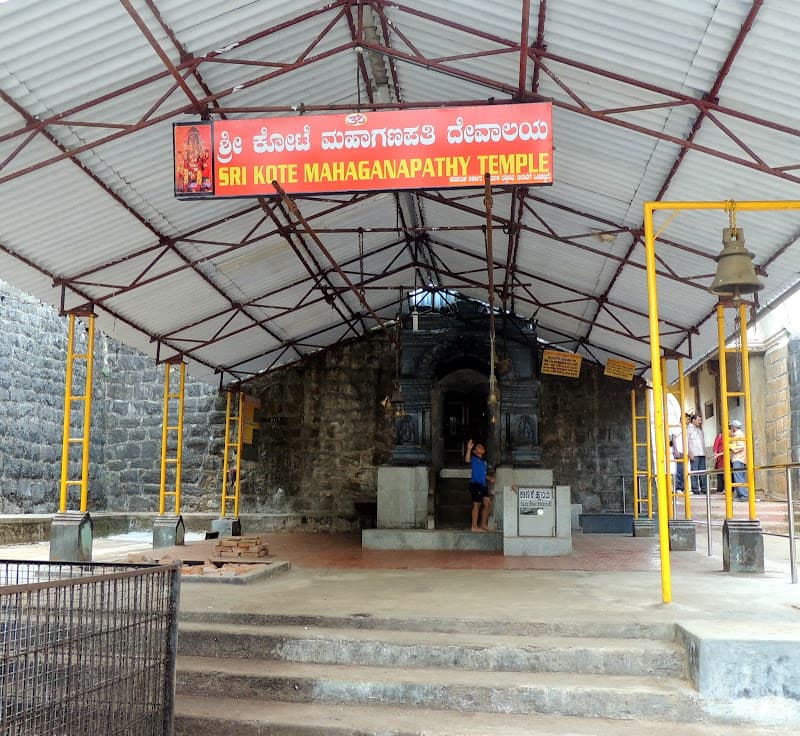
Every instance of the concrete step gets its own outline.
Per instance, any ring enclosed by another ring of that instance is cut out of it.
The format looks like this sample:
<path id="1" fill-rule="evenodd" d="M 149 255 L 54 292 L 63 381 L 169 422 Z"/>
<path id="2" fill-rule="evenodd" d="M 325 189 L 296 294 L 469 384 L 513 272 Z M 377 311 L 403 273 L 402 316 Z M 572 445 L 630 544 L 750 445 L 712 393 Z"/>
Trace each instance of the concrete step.
<path id="1" fill-rule="evenodd" d="M 595 619 L 579 620 L 560 619 L 553 621 L 487 619 L 483 618 L 409 617 L 388 618 L 365 614 L 353 614 L 349 616 L 334 616 L 295 614 L 270 614 L 222 611 L 207 612 L 197 610 L 180 612 L 181 627 L 188 623 L 225 624 L 236 624 L 254 626 L 294 626 L 341 629 L 360 629 L 389 631 L 485 634 L 492 635 L 633 639 L 647 639 L 674 641 L 676 634 L 675 624 L 670 623 L 621 621 L 607 621 Z"/>
<path id="2" fill-rule="evenodd" d="M 674 723 L 646 720 L 628 721 L 598 718 L 569 718 L 539 714 L 512 714 L 465 712 L 379 705 L 305 704 L 276 702 L 245 698 L 229 698 L 216 694 L 213 698 L 179 695 L 176 704 L 175 736 L 234 733 L 238 736 L 375 736 L 495 736 L 642 736 L 771 736 L 788 736 L 793 730 L 755 727 L 748 725 L 744 731 L 739 724 L 726 725 L 697 723 L 683 723 L 678 729 Z"/>
<path id="3" fill-rule="evenodd" d="M 377 666 L 390 662 L 393 666 L 407 668 L 452 668 L 498 672 L 570 672 L 575 673 L 659 677 L 686 677 L 685 653 L 674 643 L 666 641 L 546 636 L 519 636 L 492 634 L 321 628 L 288 625 L 258 626 L 239 624 L 181 623 L 179 639 L 179 654 L 190 656 L 211 656 L 307 663 Z"/>
<path id="4" fill-rule="evenodd" d="M 572 672 L 535 672 L 481 671 L 446 668 L 415 668 L 367 666 L 352 664 L 319 664 L 213 657 L 179 657 L 176 680 L 177 693 L 184 695 L 215 697 L 222 692 L 253 700 L 266 699 L 298 703 L 334 703 L 346 705 L 378 704 L 487 713 L 519 713 L 623 719 L 644 718 L 684 723 L 702 720 L 703 713 L 699 696 L 685 681 L 673 677 L 611 676 L 604 674 L 576 674 Z"/>

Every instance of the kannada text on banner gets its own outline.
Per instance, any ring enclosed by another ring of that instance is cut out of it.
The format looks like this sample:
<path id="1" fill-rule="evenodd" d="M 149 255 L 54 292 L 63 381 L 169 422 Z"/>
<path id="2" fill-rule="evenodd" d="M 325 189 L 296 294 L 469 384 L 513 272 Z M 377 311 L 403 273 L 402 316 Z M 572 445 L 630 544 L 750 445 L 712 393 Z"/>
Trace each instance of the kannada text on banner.
<path id="1" fill-rule="evenodd" d="M 635 364 L 629 361 L 613 358 L 608 358 L 605 366 L 604 375 L 621 379 L 623 380 L 632 381 L 634 376 Z"/>
<path id="2" fill-rule="evenodd" d="M 544 350 L 542 358 L 541 373 L 546 374 L 575 378 L 579 378 L 582 359 L 581 355 L 551 350 Z"/>
<path id="3" fill-rule="evenodd" d="M 418 188 L 440 188 L 482 186 L 487 172 L 495 185 L 536 185 L 553 183 L 551 103 L 518 104 L 327 115 L 310 115 L 281 118 L 222 120 L 213 122 L 213 193 L 206 196 L 229 197 L 274 195 L 273 179 L 288 193 L 321 193 Z M 202 191 L 182 196 L 204 196 Z"/>

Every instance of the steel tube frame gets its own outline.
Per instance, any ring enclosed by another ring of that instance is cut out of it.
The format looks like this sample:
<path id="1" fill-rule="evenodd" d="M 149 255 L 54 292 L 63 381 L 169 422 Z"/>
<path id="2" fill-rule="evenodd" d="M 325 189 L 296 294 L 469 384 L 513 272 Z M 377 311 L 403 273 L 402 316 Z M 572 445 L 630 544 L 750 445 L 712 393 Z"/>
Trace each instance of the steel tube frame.
<path id="1" fill-rule="evenodd" d="M 665 446 L 663 404 L 661 399 L 664 389 L 660 360 L 661 354 L 656 276 L 655 241 L 653 216 L 656 211 L 667 210 L 719 210 L 727 213 L 731 202 L 709 201 L 705 202 L 679 201 L 651 201 L 643 203 L 650 337 L 651 371 L 653 389 L 655 397 L 656 466 L 659 508 L 665 508 L 667 502 L 665 464 Z M 668 528 L 666 515 L 659 513 L 659 519 L 662 602 L 668 603 L 672 601 L 671 580 L 671 571 L 668 542 Z M 736 201 L 736 211 L 800 210 L 800 200 L 783 201 Z M 724 440 L 725 454 L 729 459 L 729 448 Z M 726 470 L 726 494 L 730 476 Z M 727 409 L 723 404 L 723 411 L 727 416 Z"/>

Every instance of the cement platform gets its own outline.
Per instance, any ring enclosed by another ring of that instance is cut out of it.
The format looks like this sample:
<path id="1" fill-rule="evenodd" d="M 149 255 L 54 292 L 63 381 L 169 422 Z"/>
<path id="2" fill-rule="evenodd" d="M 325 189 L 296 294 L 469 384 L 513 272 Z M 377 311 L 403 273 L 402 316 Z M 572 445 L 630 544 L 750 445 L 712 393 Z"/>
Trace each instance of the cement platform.
<path id="1" fill-rule="evenodd" d="M 744 667 L 748 677 L 732 681 L 745 683 L 746 692 L 726 693 L 736 699 L 726 704 L 728 718 L 736 718 L 736 707 L 750 726 L 736 733 L 760 734 L 753 723 L 795 734 L 800 728 L 800 585 L 791 583 L 787 538 L 766 536 L 764 574 L 734 574 L 722 572 L 721 530 L 712 529 L 712 554 L 708 556 L 704 527 L 698 526 L 696 551 L 670 552 L 669 602 L 664 602 L 665 591 L 657 538 L 574 532 L 572 554 L 555 557 L 504 557 L 502 552 L 425 550 L 421 551 L 363 549 L 359 533 L 340 534 L 275 532 L 263 535 L 270 548 L 269 562 L 288 561 L 287 572 L 244 586 L 231 586 L 221 595 L 217 585 L 198 583 L 181 587 L 180 618 L 197 621 L 220 615 L 306 621 L 341 619 L 403 626 L 403 621 L 460 622 L 464 630 L 491 632 L 512 626 L 544 631 L 572 626 L 595 627 L 600 635 L 604 626 L 613 625 L 616 631 L 627 629 L 632 637 L 654 627 L 676 627 L 688 641 L 695 640 L 698 652 L 710 646 L 704 665 L 694 675 L 700 682 L 710 674 L 708 657 L 730 678 L 730 667 Z M 151 549 L 151 536 L 143 533 L 94 540 L 94 560 L 127 560 L 128 554 Z M 0 558 L 47 559 L 48 543 L 0 547 Z M 158 551 L 178 557 L 203 558 L 214 541 L 188 541 L 184 547 Z M 715 729 L 714 734 L 735 733 Z"/>

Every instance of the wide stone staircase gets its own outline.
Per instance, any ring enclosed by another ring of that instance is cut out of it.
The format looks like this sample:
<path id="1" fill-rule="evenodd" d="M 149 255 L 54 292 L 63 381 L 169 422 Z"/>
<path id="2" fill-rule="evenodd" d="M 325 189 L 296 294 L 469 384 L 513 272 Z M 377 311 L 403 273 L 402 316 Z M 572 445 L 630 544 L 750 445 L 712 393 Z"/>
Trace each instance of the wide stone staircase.
<path id="1" fill-rule="evenodd" d="M 233 733 L 238 736 L 379 734 L 443 736 L 501 734 L 572 734 L 661 736 L 760 733 L 762 729 L 706 723 L 702 700 L 687 678 L 686 654 L 673 640 L 673 626 L 664 624 L 638 626 L 622 623 L 535 623 L 437 619 L 377 619 L 366 614 L 343 618 L 218 614 L 211 618 L 198 613 L 185 615 L 180 624 L 175 735 Z"/>

